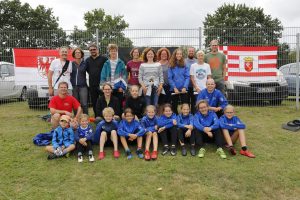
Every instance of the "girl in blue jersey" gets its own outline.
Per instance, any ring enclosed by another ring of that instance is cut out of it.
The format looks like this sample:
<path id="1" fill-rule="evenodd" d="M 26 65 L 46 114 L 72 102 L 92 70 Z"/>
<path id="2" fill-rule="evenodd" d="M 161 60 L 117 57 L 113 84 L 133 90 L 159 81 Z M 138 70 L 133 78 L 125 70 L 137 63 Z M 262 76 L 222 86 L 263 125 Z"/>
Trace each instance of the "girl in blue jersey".
<path id="1" fill-rule="evenodd" d="M 179 142 L 181 146 L 182 156 L 186 156 L 187 154 L 186 146 L 185 143 L 185 139 L 189 138 L 190 144 L 191 145 L 190 150 L 192 156 L 195 156 L 195 135 L 193 129 L 193 116 L 190 112 L 190 108 L 188 104 L 182 104 L 181 109 L 181 114 L 178 115 L 177 118 L 178 134 Z"/>
<path id="2" fill-rule="evenodd" d="M 145 148 L 145 160 L 151 160 L 149 159 L 155 160 L 157 159 L 158 139 L 157 130 L 158 128 L 157 123 L 156 110 L 155 106 L 151 105 L 148 105 L 146 108 L 146 116 L 144 116 L 141 120 L 141 124 L 145 130 L 146 137 Z M 150 148 L 151 140 L 153 140 L 153 150 L 151 156 L 150 153 Z"/>
<path id="3" fill-rule="evenodd" d="M 232 155 L 236 155 L 236 151 L 233 146 L 234 143 L 239 139 L 241 146 L 240 154 L 251 158 L 255 158 L 255 155 L 251 153 L 248 149 L 246 144 L 245 131 L 244 131 L 246 127 L 244 123 L 236 116 L 235 117 L 234 107 L 231 105 L 227 105 L 224 110 L 224 114 L 220 119 L 220 126 L 223 132 L 224 137 L 227 143 L 229 149 Z"/>
<path id="4" fill-rule="evenodd" d="M 127 159 L 131 159 L 132 155 L 127 143 L 127 140 L 132 141 L 137 140 L 137 148 L 136 153 L 138 157 L 142 159 L 144 158 L 142 150 L 142 144 L 143 136 L 145 132 L 144 128 L 142 127 L 138 121 L 134 119 L 135 117 L 134 113 L 133 113 L 132 109 L 128 108 L 124 110 L 124 119 L 119 124 L 118 130 L 118 134 L 120 137 L 121 142 L 125 150 L 126 156 L 127 154 Z"/>
<path id="5" fill-rule="evenodd" d="M 177 119 L 176 114 L 174 114 L 172 110 L 172 106 L 169 104 L 165 104 L 162 108 L 162 112 L 163 114 L 159 117 L 158 122 L 158 134 L 159 134 L 163 144 L 163 148 L 162 155 L 166 155 L 169 151 L 170 150 L 171 155 L 174 156 L 175 156 L 177 152 L 176 148 L 177 136 Z M 169 144 L 168 135 L 170 139 L 171 137 L 171 148 L 169 148 Z"/>
<path id="6" fill-rule="evenodd" d="M 219 121 L 217 116 L 215 112 L 209 110 L 209 106 L 207 101 L 205 100 L 201 100 L 197 103 L 197 107 L 198 112 L 194 115 L 194 124 L 195 130 L 196 142 L 200 147 L 199 154 L 198 152 L 198 157 L 203 158 L 206 151 L 204 148 L 204 141 L 209 142 L 214 142 L 217 146 L 217 152 L 216 152 L 221 158 L 226 159 L 226 155 L 222 148 L 223 144 L 223 141 L 222 134 L 219 127 Z"/>

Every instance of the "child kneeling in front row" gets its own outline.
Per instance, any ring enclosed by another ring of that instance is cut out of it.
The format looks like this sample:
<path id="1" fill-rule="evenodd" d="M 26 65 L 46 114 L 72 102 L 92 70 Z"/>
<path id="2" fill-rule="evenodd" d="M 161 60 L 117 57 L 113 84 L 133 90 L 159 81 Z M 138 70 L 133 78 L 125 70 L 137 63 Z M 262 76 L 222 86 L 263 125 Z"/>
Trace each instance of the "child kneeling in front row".
<path id="1" fill-rule="evenodd" d="M 81 116 L 80 114 L 79 122 L 80 124 L 75 134 L 76 145 L 78 152 L 78 162 L 81 163 L 83 162 L 83 154 L 84 150 L 88 150 L 89 161 L 94 163 L 94 159 L 92 146 L 93 132 L 92 128 L 89 124 L 89 116 L 86 114 L 82 114 Z"/>
<path id="2" fill-rule="evenodd" d="M 149 161 L 150 159 L 155 160 L 156 160 L 158 155 L 157 151 L 158 145 L 158 139 L 157 130 L 158 128 L 157 123 L 156 110 L 155 106 L 151 105 L 148 105 L 146 108 L 146 116 L 143 117 L 141 121 L 141 123 L 143 127 L 145 130 L 146 137 L 145 148 L 145 160 Z M 150 155 L 150 147 L 151 141 L 153 138 L 153 150 L 151 156 Z"/>
<path id="3" fill-rule="evenodd" d="M 118 126 L 118 122 L 114 120 L 114 110 L 110 107 L 108 107 L 103 110 L 103 114 L 104 120 L 103 120 L 100 122 L 98 124 L 96 128 L 96 134 L 95 134 L 98 138 L 100 137 L 99 145 L 100 149 L 99 152 L 98 159 L 101 160 L 105 158 L 104 146 L 107 140 L 107 138 L 110 138 L 113 143 L 114 149 L 114 150 L 113 154 L 114 158 L 119 158 L 120 154 L 118 150 L 118 137 L 117 132 Z"/>
<path id="4" fill-rule="evenodd" d="M 224 137 L 227 143 L 229 150 L 232 155 L 236 155 L 236 151 L 233 146 L 234 143 L 239 139 L 241 146 L 240 154 L 251 158 L 255 158 L 255 155 L 251 153 L 248 149 L 246 144 L 245 131 L 244 131 L 246 127 L 244 123 L 236 116 L 235 117 L 234 107 L 231 105 L 227 105 L 224 110 L 224 114 L 220 119 L 220 126 L 223 132 Z"/>
<path id="5" fill-rule="evenodd" d="M 45 150 L 50 153 L 48 156 L 48 160 L 54 159 L 65 155 L 67 156 L 69 152 L 73 151 L 75 149 L 74 140 L 74 134 L 73 129 L 69 127 L 70 117 L 66 115 L 62 115 L 59 122 L 59 126 L 54 130 L 52 140 L 52 145 L 46 146 Z"/>
<path id="6" fill-rule="evenodd" d="M 138 157 L 142 159 L 144 158 L 142 150 L 142 142 L 145 131 L 137 120 L 133 119 L 135 118 L 135 116 L 132 110 L 133 109 L 128 108 L 124 110 L 124 119 L 119 124 L 118 130 L 118 134 L 120 137 L 121 142 L 125 150 L 126 155 L 127 159 L 131 159 L 132 155 L 127 143 L 127 138 L 129 141 L 133 141 L 137 138 L 137 148 L 136 153 Z"/>

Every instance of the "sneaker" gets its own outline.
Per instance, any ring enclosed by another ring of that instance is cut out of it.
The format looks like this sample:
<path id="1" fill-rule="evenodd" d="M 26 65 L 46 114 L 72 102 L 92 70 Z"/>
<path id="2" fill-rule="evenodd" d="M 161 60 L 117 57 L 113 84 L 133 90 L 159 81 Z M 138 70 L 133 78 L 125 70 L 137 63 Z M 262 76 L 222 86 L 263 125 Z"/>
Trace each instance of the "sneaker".
<path id="1" fill-rule="evenodd" d="M 243 151 L 245 150 L 240 150 L 240 154 L 246 156 L 250 158 L 256 158 L 254 157 L 256 156 L 249 151 L 247 150 Z"/>
<path id="2" fill-rule="evenodd" d="M 128 151 L 126 151 L 126 155 L 128 160 L 131 159 L 132 159 L 133 155 L 132 155 L 130 150 Z"/>
<path id="3" fill-rule="evenodd" d="M 193 146 L 191 146 L 190 150 L 191 156 L 195 156 L 196 154 L 195 147 Z"/>
<path id="4" fill-rule="evenodd" d="M 170 152 L 172 156 L 174 156 L 178 153 L 177 152 L 175 147 L 171 147 L 171 151 Z"/>
<path id="5" fill-rule="evenodd" d="M 83 156 L 78 156 L 78 163 L 82 163 L 83 161 Z"/>
<path id="6" fill-rule="evenodd" d="M 157 151 L 153 151 L 151 155 L 151 159 L 154 160 L 156 160 L 158 156 L 158 152 Z"/>
<path id="7" fill-rule="evenodd" d="M 164 146 L 163 149 L 162 153 L 160 154 L 165 155 L 168 153 L 169 149 L 169 147 L 168 146 Z"/>
<path id="8" fill-rule="evenodd" d="M 94 160 L 95 160 L 93 155 L 91 155 L 93 154 L 89 155 L 89 162 L 94 162 Z"/>
<path id="9" fill-rule="evenodd" d="M 47 158 L 49 160 L 55 159 L 59 157 L 55 154 L 49 154 Z"/>
<path id="10" fill-rule="evenodd" d="M 138 149 L 137 148 L 136 153 L 138 157 L 138 158 L 143 159 L 144 157 L 143 153 L 141 149 Z"/>
<path id="11" fill-rule="evenodd" d="M 236 155 L 236 151 L 234 147 L 232 145 L 230 148 L 229 146 L 229 151 L 231 154 L 232 155 Z"/>
<path id="12" fill-rule="evenodd" d="M 185 146 L 182 146 L 181 149 L 182 156 L 186 156 L 187 155 L 187 151 Z"/>
<path id="13" fill-rule="evenodd" d="M 113 154 L 114 158 L 116 158 L 116 159 L 120 157 L 120 154 L 118 150 L 116 151 L 114 151 Z"/>
<path id="14" fill-rule="evenodd" d="M 198 156 L 199 158 L 203 158 L 205 154 L 206 150 L 204 148 L 200 148 L 199 153 L 198 151 Z"/>
<path id="15" fill-rule="evenodd" d="M 98 157 L 99 160 L 103 160 L 105 157 L 105 153 L 103 152 L 99 152 Z"/>
<path id="16" fill-rule="evenodd" d="M 221 147 L 219 147 L 216 152 L 218 155 L 219 153 L 219 155 L 222 159 L 226 159 L 227 157 L 224 151 Z"/>
<path id="17" fill-rule="evenodd" d="M 146 150 L 144 154 L 146 155 L 144 156 L 146 161 L 149 161 L 151 159 L 150 152 Z"/>

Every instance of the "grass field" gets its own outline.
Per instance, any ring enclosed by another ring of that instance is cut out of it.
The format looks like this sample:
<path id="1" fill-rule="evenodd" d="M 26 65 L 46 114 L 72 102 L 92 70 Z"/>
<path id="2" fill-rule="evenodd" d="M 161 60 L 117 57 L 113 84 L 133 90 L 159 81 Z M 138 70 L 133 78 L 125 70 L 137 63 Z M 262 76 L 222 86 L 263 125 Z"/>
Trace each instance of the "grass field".
<path id="1" fill-rule="evenodd" d="M 33 111 L 29 109 L 25 102 L 19 103 L 0 104 L 0 111 L 0 199 L 52 199 L 164 199 L 300 199 L 300 133 L 289 132 L 281 129 L 281 124 L 290 120 L 300 117 L 300 112 L 295 109 L 291 102 L 281 107 L 238 107 L 238 115 L 247 125 L 246 132 L 250 149 L 258 158 L 252 159 L 238 155 L 234 157 L 230 156 L 225 160 L 220 159 L 215 153 L 215 147 L 209 145 L 204 159 L 189 156 L 183 157 L 179 154 L 175 157 L 168 156 L 164 157 L 160 156 L 156 162 L 147 162 L 136 157 L 128 162 L 124 155 L 116 161 L 112 157 L 112 148 L 107 148 L 107 157 L 102 161 L 89 164 L 85 158 L 84 163 L 78 164 L 76 156 L 48 161 L 44 148 L 33 145 L 32 139 L 37 133 L 49 131 L 49 125 L 36 116 L 46 114 L 48 111 Z M 98 153 L 95 145 L 94 154 Z"/>

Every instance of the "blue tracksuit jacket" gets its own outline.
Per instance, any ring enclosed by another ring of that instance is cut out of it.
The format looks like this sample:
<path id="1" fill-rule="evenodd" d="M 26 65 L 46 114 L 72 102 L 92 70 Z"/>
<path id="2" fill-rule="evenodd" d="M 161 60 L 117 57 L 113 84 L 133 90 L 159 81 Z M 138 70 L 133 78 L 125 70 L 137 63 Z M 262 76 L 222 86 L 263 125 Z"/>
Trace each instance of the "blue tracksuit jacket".
<path id="1" fill-rule="evenodd" d="M 138 121 L 134 120 L 133 121 L 129 123 L 125 120 L 122 120 L 119 124 L 118 131 L 118 135 L 121 136 L 125 136 L 125 137 L 129 135 L 130 134 L 135 134 L 139 137 L 144 135 L 145 134 L 145 130 L 140 124 Z"/>
<path id="2" fill-rule="evenodd" d="M 221 116 L 219 120 L 220 122 L 220 127 L 223 129 L 227 129 L 231 131 L 234 131 L 236 129 L 245 129 L 246 127 L 244 123 L 236 116 L 234 116 L 230 119 L 228 118 L 224 115 L 222 116 Z"/>
<path id="3" fill-rule="evenodd" d="M 177 117 L 175 113 L 174 113 L 169 117 L 164 116 L 166 115 L 162 115 L 158 118 L 157 122 L 158 120 L 158 126 L 159 128 L 164 127 L 167 129 L 172 127 L 174 126 L 173 123 L 173 119 L 177 120 Z"/>
<path id="4" fill-rule="evenodd" d="M 212 111 L 208 111 L 208 114 L 204 116 L 204 115 L 199 112 L 197 112 L 194 116 L 194 127 L 199 130 L 203 132 L 205 127 L 209 127 L 213 130 L 215 130 L 219 128 L 219 121 L 217 115 Z"/>
<path id="5" fill-rule="evenodd" d="M 193 115 L 191 114 L 184 116 L 183 114 L 179 114 L 177 117 L 177 126 L 180 128 L 186 128 L 183 126 L 188 125 L 192 125 L 193 127 Z"/>
<path id="6" fill-rule="evenodd" d="M 113 130 L 117 130 L 118 128 L 118 122 L 114 120 L 110 122 L 105 122 L 107 121 L 103 120 L 101 121 L 97 124 L 96 129 L 94 136 L 94 143 L 97 144 L 99 143 L 101 132 L 105 131 L 105 132 L 109 133 Z"/>
<path id="7" fill-rule="evenodd" d="M 59 126 L 54 130 L 53 134 L 52 141 L 53 148 L 55 149 L 64 145 L 65 147 L 69 147 L 72 144 L 74 144 L 74 133 L 72 129 L 73 128 L 64 128 L 63 130 L 61 126 Z"/>
<path id="8" fill-rule="evenodd" d="M 150 132 L 148 131 L 152 132 L 156 132 L 157 130 L 155 129 L 155 125 L 156 126 L 158 122 L 157 123 L 157 118 L 155 115 L 152 119 L 150 118 L 146 115 L 147 116 L 144 116 L 141 120 L 141 124 L 144 129 L 145 129 L 145 133 Z"/>
<path id="9" fill-rule="evenodd" d="M 190 77 L 189 68 L 185 66 L 184 67 L 180 67 L 176 66 L 173 68 L 169 68 L 168 71 L 168 79 L 170 87 L 170 91 L 174 91 L 174 88 L 176 88 L 179 90 L 185 88 L 188 90 L 189 83 L 190 81 Z"/>
<path id="10" fill-rule="evenodd" d="M 199 93 L 197 97 L 197 101 L 202 100 L 206 100 L 208 102 L 209 106 L 214 107 L 222 107 L 223 110 L 228 104 L 227 100 L 223 94 L 217 89 L 216 89 L 211 93 L 208 92 L 206 88 Z"/>

